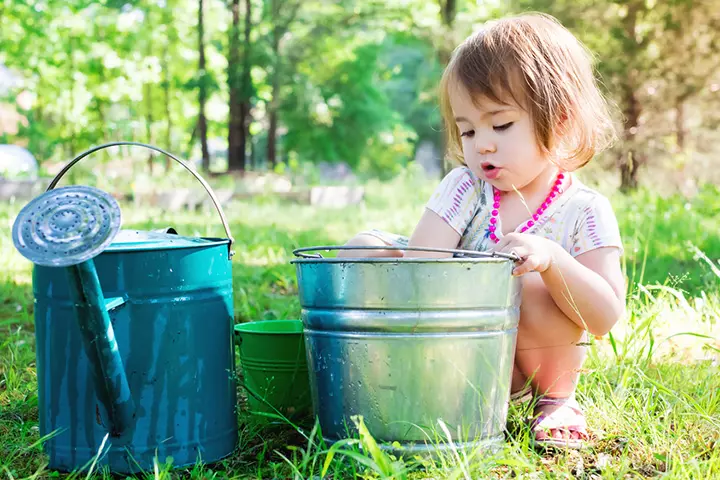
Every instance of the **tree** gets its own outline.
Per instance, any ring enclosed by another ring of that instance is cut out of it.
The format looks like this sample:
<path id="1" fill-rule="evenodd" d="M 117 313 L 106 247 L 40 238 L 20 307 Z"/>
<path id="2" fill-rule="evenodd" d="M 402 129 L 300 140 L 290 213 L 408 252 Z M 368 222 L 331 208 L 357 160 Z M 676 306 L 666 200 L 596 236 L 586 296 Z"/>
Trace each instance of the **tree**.
<path id="1" fill-rule="evenodd" d="M 199 111 L 197 123 L 197 129 L 201 144 L 202 156 L 202 170 L 209 171 L 210 166 L 210 159 L 207 140 L 207 120 L 205 110 L 207 101 L 208 87 L 207 83 L 205 49 L 204 28 L 204 0 L 199 0 L 198 5 L 198 52 L 199 56 L 198 69 L 198 93 Z"/>
<path id="2" fill-rule="evenodd" d="M 228 162 L 229 168 L 243 170 L 245 165 L 245 145 L 242 139 L 244 130 L 244 119 L 242 115 L 242 77 L 240 47 L 240 0 L 232 0 L 230 5 L 232 20 L 232 25 L 230 29 L 228 60 L 229 115 L 228 134 Z"/>
<path id="3" fill-rule="evenodd" d="M 54 0 L 39 3 L 3 2 L 0 18 L 0 59 L 23 83 L 1 100 L 12 105 L 19 93 L 33 105 L 21 113 L 29 122 L 3 141 L 25 143 L 39 159 L 62 160 L 97 143 L 115 140 L 156 141 L 172 151 L 191 156 L 199 144 L 205 168 L 209 168 L 209 142 L 219 135 L 227 135 L 229 169 L 242 171 L 256 166 L 255 158 L 272 167 L 286 157 L 292 162 L 344 161 L 363 171 L 390 172 L 409 158 L 408 147 L 429 140 L 442 145 L 437 93 L 438 78 L 453 49 L 482 22 L 509 12 L 542 11 L 555 15 L 595 53 L 602 86 L 618 109 L 617 124 L 621 139 L 610 153 L 625 190 L 638 184 L 642 165 L 652 159 L 655 166 L 667 165 L 679 172 L 696 151 L 709 160 L 716 146 L 720 83 L 719 61 L 720 11 L 715 0 L 671 0 L 663 3 L 644 0 L 514 0 L 508 4 L 451 0 L 202 0 L 167 0 L 163 2 Z M 227 83 L 218 86 L 214 76 L 227 74 Z"/>
<path id="4" fill-rule="evenodd" d="M 251 74 L 251 55 L 252 5 L 251 0 L 245 0 L 244 38 L 242 56 L 242 63 L 240 63 L 239 41 L 240 5 L 239 0 L 233 0 L 231 5 L 232 17 L 232 25 L 228 56 L 228 79 L 230 94 L 230 115 L 228 137 L 228 170 L 233 171 L 245 171 L 247 163 L 246 152 L 250 137 L 249 127 L 251 122 L 250 114 L 253 89 Z"/>
<path id="5" fill-rule="evenodd" d="M 639 169 L 647 160 L 647 156 L 637 138 L 642 110 L 642 105 L 639 98 L 639 89 L 645 83 L 647 68 L 647 51 L 653 37 L 650 32 L 643 34 L 641 26 L 650 9 L 644 0 L 631 0 L 625 5 L 626 11 L 619 27 L 613 29 L 614 35 L 621 45 L 624 57 L 623 74 L 617 78 L 620 89 L 620 96 L 623 113 L 623 126 L 622 137 L 624 145 L 618 156 L 618 163 L 621 180 L 621 190 L 626 191 L 636 189 L 638 185 L 638 175 Z"/>
<path id="6" fill-rule="evenodd" d="M 271 34 L 272 66 L 270 70 L 271 84 L 271 98 L 267 110 L 269 116 L 267 139 L 267 160 L 271 168 L 275 167 L 277 160 L 276 156 L 277 142 L 277 134 L 279 119 L 280 93 L 283 58 L 281 44 L 292 23 L 295 19 L 302 2 L 290 3 L 278 0 L 269 0 L 270 21 L 272 25 Z M 284 18 L 281 14 L 281 5 L 288 13 Z"/>
<path id="7" fill-rule="evenodd" d="M 711 81 L 720 71 L 720 10 L 715 0 L 678 0 L 668 4 L 656 28 L 662 29 L 662 33 L 656 36 L 657 52 L 653 66 L 658 91 L 655 97 L 657 109 L 670 109 L 674 111 L 673 126 L 675 141 L 678 152 L 683 152 L 687 149 L 686 112 L 686 104 L 708 87 Z"/>
<path id="8" fill-rule="evenodd" d="M 172 136 L 173 132 L 172 95 L 173 87 L 172 83 L 173 75 L 171 64 L 171 51 L 178 41 L 177 29 L 173 17 L 172 9 L 176 6 L 170 2 L 167 2 L 162 9 L 161 17 L 163 26 L 162 29 L 162 54 L 161 59 L 162 81 L 161 86 L 163 93 L 163 112 L 165 123 L 165 131 L 164 148 L 170 152 L 174 152 L 174 148 Z M 166 173 L 170 169 L 171 161 L 169 157 L 165 156 L 165 169 Z"/>

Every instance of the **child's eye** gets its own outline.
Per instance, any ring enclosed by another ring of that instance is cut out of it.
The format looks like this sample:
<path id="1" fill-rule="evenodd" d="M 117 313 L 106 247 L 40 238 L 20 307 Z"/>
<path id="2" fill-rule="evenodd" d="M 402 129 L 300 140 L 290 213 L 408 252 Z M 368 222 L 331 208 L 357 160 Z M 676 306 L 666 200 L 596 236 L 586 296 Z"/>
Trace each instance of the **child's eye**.
<path id="1" fill-rule="evenodd" d="M 463 132 L 461 133 L 461 137 L 463 137 L 472 138 L 474 135 L 474 130 L 469 130 L 465 132 Z"/>
<path id="2" fill-rule="evenodd" d="M 509 122 L 507 123 L 502 125 L 496 126 L 493 127 L 495 131 L 504 131 L 508 129 L 512 126 L 514 122 Z"/>

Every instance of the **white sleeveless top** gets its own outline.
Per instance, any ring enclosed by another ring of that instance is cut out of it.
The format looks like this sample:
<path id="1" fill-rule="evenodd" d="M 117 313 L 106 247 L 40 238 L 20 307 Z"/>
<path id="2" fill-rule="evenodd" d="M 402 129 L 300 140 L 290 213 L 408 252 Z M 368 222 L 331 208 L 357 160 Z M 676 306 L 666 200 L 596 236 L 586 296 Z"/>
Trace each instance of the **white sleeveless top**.
<path id="1" fill-rule="evenodd" d="M 561 193 L 526 233 L 542 236 L 559 244 L 573 256 L 603 247 L 615 247 L 623 251 L 617 220 L 609 200 L 601 194 L 580 183 L 574 175 L 571 185 Z M 493 193 L 491 185 L 477 178 L 469 168 L 463 166 L 452 169 L 441 182 L 427 203 L 426 207 L 437 214 L 462 237 L 457 248 L 480 251 L 492 250 L 495 244 L 489 237 L 489 222 L 491 217 Z M 405 238 L 394 236 L 390 243 L 407 245 Z M 502 239 L 501 217 L 498 217 L 496 235 Z M 524 225 L 523 221 L 517 231 Z"/>

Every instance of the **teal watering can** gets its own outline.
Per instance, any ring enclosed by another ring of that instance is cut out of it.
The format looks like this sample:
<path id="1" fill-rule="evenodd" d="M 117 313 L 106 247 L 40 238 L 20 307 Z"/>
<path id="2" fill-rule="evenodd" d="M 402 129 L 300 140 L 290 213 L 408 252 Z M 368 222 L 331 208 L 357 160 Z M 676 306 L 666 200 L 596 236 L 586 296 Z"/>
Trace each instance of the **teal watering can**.
<path id="1" fill-rule="evenodd" d="M 95 147 L 72 160 L 51 182 L 46 192 L 23 207 L 13 226 L 13 240 L 18 251 L 35 264 L 33 274 L 40 435 L 50 437 L 44 443 L 51 469 L 67 471 L 88 469 L 90 465 L 107 466 L 114 473 L 135 473 L 152 469 L 156 460 L 161 464 L 171 459 L 174 467 L 221 459 L 233 452 L 237 441 L 236 393 L 233 345 L 233 311 L 231 261 L 233 240 L 221 208 L 209 185 L 182 161 L 157 147 L 131 142 L 119 142 Z M 120 145 L 139 145 L 169 156 L 192 173 L 208 192 L 220 216 L 228 238 L 203 238 L 185 237 L 165 231 L 120 230 L 121 214 L 118 204 L 109 194 L 88 186 L 55 187 L 63 175 L 78 161 L 97 150 Z"/>

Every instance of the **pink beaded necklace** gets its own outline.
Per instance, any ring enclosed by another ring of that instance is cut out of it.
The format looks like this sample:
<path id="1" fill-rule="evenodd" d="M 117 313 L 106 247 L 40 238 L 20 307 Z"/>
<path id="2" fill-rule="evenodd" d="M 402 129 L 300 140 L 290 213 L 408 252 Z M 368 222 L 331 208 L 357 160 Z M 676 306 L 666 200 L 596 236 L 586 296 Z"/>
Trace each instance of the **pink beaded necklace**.
<path id="1" fill-rule="evenodd" d="M 562 190 L 562 184 L 565 176 L 561 171 L 557 176 L 553 186 L 551 190 L 544 201 L 541 205 L 528 221 L 525 222 L 520 231 L 524 233 L 534 225 L 540 217 L 554 201 L 558 196 Z M 493 208 L 491 212 L 490 224 L 488 228 L 489 234 L 489 238 L 498 244 L 499 240 L 496 234 L 498 216 L 499 212 L 501 192 L 493 186 L 494 195 Z"/>

